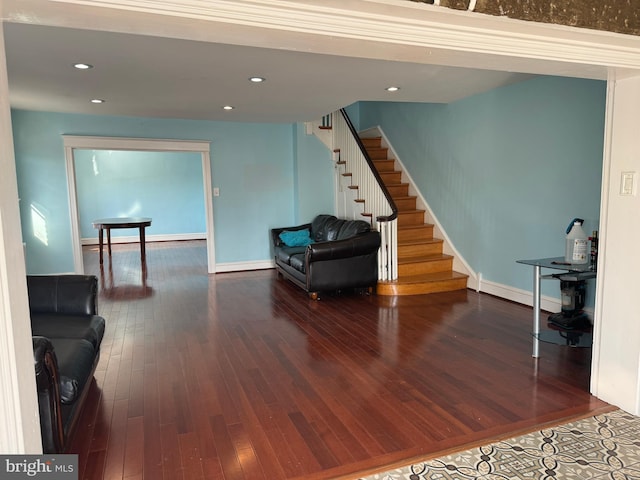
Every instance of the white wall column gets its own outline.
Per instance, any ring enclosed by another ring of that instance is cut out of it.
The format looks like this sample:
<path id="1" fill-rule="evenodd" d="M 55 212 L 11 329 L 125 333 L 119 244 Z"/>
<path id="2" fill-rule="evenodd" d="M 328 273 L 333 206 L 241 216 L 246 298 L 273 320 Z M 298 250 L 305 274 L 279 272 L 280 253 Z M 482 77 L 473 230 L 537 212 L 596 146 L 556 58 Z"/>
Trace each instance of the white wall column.
<path id="1" fill-rule="evenodd" d="M 597 289 L 591 392 L 598 397 L 636 415 L 640 414 L 640 315 L 637 304 L 638 286 L 638 277 L 640 271 L 640 196 L 637 185 L 640 174 L 640 137 L 637 132 L 640 121 L 640 77 L 609 80 L 607 107 L 607 123 L 604 152 L 600 242 L 598 266 Z M 626 171 L 635 174 L 634 194 L 626 195 L 621 192 L 622 176 Z"/>
<path id="2" fill-rule="evenodd" d="M 42 453 L 39 419 L 27 292 L 25 264 L 20 232 L 20 217 L 9 101 L 3 28 L 0 23 L 0 172 L 0 267 L 0 385 L 0 452 L 5 454 Z"/>

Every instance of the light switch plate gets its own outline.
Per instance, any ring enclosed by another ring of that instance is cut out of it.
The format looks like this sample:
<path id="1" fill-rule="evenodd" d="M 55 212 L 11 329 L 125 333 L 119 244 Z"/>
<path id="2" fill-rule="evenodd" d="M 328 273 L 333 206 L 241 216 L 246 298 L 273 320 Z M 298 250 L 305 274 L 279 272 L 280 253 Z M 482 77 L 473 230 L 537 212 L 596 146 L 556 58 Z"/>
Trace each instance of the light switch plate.
<path id="1" fill-rule="evenodd" d="M 213 187 L 213 195 L 214 197 L 218 197 L 220 194 L 219 188 L 215 187 L 214 189 Z"/>
<path id="2" fill-rule="evenodd" d="M 630 196 L 631 195 L 636 196 L 636 172 L 622 172 L 621 176 L 620 195 Z"/>

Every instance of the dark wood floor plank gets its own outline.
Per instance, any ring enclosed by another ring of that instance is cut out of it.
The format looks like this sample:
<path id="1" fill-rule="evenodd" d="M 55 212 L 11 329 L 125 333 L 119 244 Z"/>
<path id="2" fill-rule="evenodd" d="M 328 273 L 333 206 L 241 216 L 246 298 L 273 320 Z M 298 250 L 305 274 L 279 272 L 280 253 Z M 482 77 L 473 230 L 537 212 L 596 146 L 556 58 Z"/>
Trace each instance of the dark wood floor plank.
<path id="1" fill-rule="evenodd" d="M 182 457 L 177 430 L 174 424 L 167 423 L 160 426 L 160 437 L 162 456 L 162 471 L 164 480 L 181 480 L 185 477 L 182 465 Z"/>
<path id="2" fill-rule="evenodd" d="M 239 463 L 242 469 L 245 480 L 258 480 L 266 477 L 258 458 L 258 455 L 254 447 L 254 443 L 249 434 L 242 424 L 228 425 L 228 432 L 234 446 Z"/>
<path id="3" fill-rule="evenodd" d="M 226 479 L 235 480 L 241 480 L 245 479 L 243 470 L 239 460 L 224 418 L 221 414 L 210 417 L 210 424 L 216 444 L 216 449 L 219 453 L 219 457 L 224 475 Z"/>
<path id="4" fill-rule="evenodd" d="M 234 424 L 230 424 L 229 428 L 235 433 L 240 426 L 248 438 L 241 449 L 250 448 L 247 442 L 251 441 L 251 446 L 257 456 L 261 468 L 264 473 L 264 478 L 288 478 L 282 466 L 283 456 L 281 449 L 275 450 L 273 445 L 278 444 L 277 439 L 280 434 L 272 424 L 267 406 L 263 404 L 251 402 L 246 395 L 242 395 L 238 400 L 240 402 L 239 407 L 244 413 L 243 425 Z"/>
<path id="5" fill-rule="evenodd" d="M 108 444 L 114 406 L 114 401 L 104 395 L 104 389 L 103 391 L 100 400 L 99 408 L 96 414 L 94 426 L 91 430 L 92 435 L 90 439 L 90 449 L 93 451 L 106 451 Z M 86 413 L 83 409 L 82 415 L 83 418 Z"/>
<path id="6" fill-rule="evenodd" d="M 143 416 L 144 412 L 144 381 L 145 383 L 144 369 L 139 370 L 134 368 L 131 372 L 130 382 L 128 396 L 128 412 L 129 418 L 137 418 Z"/>
<path id="7" fill-rule="evenodd" d="M 76 428 L 81 434 L 76 435 L 71 439 L 69 451 L 78 455 L 79 470 L 78 475 L 79 480 L 85 478 L 85 472 L 87 468 L 88 458 L 91 452 L 91 442 L 86 439 L 92 438 L 97 416 L 101 403 L 101 392 L 97 385 L 97 379 L 94 379 L 90 387 L 84 404 L 82 413 L 78 420 Z M 96 369 L 96 374 L 104 378 L 104 371 L 100 372 Z"/>
<path id="8" fill-rule="evenodd" d="M 125 453 L 128 442 L 127 433 L 128 418 L 127 411 L 128 402 L 127 399 L 123 399 L 114 401 L 114 408 L 109 433 L 108 445 L 106 450 L 107 454 L 105 460 L 104 479 L 115 478 L 124 478 L 124 473 Z"/>
<path id="9" fill-rule="evenodd" d="M 129 416 L 127 420 L 126 443 L 125 456 L 123 470 L 123 478 L 127 479 L 142 478 L 143 472 L 144 433 L 143 422 L 143 418 L 140 416 L 133 417 Z"/>
<path id="10" fill-rule="evenodd" d="M 589 394 L 590 350 L 541 344 L 541 359 L 531 359 L 531 308 L 468 290 L 410 297 L 378 297 L 351 293 L 325 294 L 320 301 L 312 301 L 302 291 L 270 270 L 207 275 L 204 241 L 149 243 L 147 250 L 147 277 L 142 274 L 137 244 L 114 244 L 112 258 L 100 269 L 96 247 L 84 248 L 85 271 L 100 278 L 99 308 L 107 323 L 101 358 L 70 451 L 79 455 L 80 479 L 104 479 L 309 480 L 356 476 L 358 472 L 395 465 L 426 455 L 530 429 L 539 425 L 606 409 L 607 405 Z"/>
<path id="11" fill-rule="evenodd" d="M 100 450 L 98 451 L 93 451 L 89 453 L 87 461 L 87 465 L 81 478 L 89 480 L 92 479 L 103 479 L 103 471 L 105 462 L 106 452 L 105 450 Z"/>
<path id="12" fill-rule="evenodd" d="M 204 479 L 204 473 L 202 467 L 200 452 L 199 451 L 197 435 L 193 432 L 187 433 L 179 433 L 178 436 L 179 446 L 181 454 L 181 460 L 184 478 L 190 480 L 200 480 Z"/>
<path id="13" fill-rule="evenodd" d="M 163 477 L 161 438 L 161 434 L 162 430 L 160 422 L 158 403 L 158 389 L 159 379 L 162 375 L 162 372 L 158 372 L 156 367 L 151 364 L 146 364 L 145 368 L 143 429 L 144 440 L 143 463 L 143 477 L 146 479 L 158 479 Z"/>

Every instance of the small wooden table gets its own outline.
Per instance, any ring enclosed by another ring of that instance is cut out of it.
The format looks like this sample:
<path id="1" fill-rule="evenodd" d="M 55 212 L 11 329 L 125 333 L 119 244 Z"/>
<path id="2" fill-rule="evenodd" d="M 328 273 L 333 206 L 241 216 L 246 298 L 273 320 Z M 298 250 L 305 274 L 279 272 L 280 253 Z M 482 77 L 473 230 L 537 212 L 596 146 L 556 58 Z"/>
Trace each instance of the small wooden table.
<path id="1" fill-rule="evenodd" d="M 98 219 L 93 221 L 93 227 L 98 229 L 99 251 L 100 264 L 103 264 L 103 230 L 106 230 L 107 234 L 108 255 L 111 257 L 111 238 L 110 229 L 139 228 L 139 233 L 142 265 L 146 266 L 145 237 L 145 228 L 151 225 L 152 219 L 145 217 L 122 217 L 120 218 L 108 218 Z"/>

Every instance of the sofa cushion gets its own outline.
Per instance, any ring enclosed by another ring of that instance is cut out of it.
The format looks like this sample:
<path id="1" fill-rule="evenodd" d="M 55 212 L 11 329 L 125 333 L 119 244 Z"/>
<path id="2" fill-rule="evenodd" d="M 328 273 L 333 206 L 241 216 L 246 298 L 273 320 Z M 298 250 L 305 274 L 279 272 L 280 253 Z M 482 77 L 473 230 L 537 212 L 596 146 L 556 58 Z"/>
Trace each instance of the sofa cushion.
<path id="1" fill-rule="evenodd" d="M 372 230 L 368 222 L 360 220 L 350 220 L 340 219 L 334 216 L 325 214 L 316 216 L 311 225 L 311 236 L 315 242 L 340 240 L 353 237 L 358 234 Z"/>
<path id="2" fill-rule="evenodd" d="M 306 254 L 302 253 L 300 254 L 296 254 L 291 256 L 290 261 L 289 263 L 291 267 L 303 273 L 305 273 L 305 255 Z"/>
<path id="3" fill-rule="evenodd" d="M 342 227 L 347 220 L 334 218 L 327 221 L 325 225 L 325 241 L 333 241 L 338 239 L 338 235 Z"/>
<path id="4" fill-rule="evenodd" d="M 27 283 L 29 298 L 30 313 L 41 313 L 92 314 L 97 314 L 97 277 L 90 275 L 83 275 L 70 274 L 66 275 L 27 275 Z"/>
<path id="5" fill-rule="evenodd" d="M 300 230 L 286 230 L 280 233 L 279 237 L 285 245 L 289 247 L 302 246 L 306 246 L 312 243 L 312 240 L 310 236 L 310 231 L 307 229 L 302 229 Z"/>
<path id="6" fill-rule="evenodd" d="M 368 222 L 359 220 L 353 220 L 349 221 L 345 221 L 341 226 L 337 235 L 337 240 L 340 240 L 350 238 L 358 234 L 370 231 L 370 225 Z"/>
<path id="7" fill-rule="evenodd" d="M 81 339 L 57 338 L 50 339 L 57 359 L 57 363 L 60 374 L 60 380 L 59 378 L 61 400 L 63 404 L 69 404 L 75 402 L 79 396 L 88 380 L 90 379 L 96 357 L 96 351 L 89 341 Z"/>
<path id="8" fill-rule="evenodd" d="M 289 265 L 291 256 L 299 254 L 304 254 L 306 247 L 300 246 L 296 247 L 278 247 L 275 252 L 276 260 L 281 263 Z"/>
<path id="9" fill-rule="evenodd" d="M 333 220 L 337 220 L 336 216 L 330 215 L 322 214 L 315 217 L 311 225 L 311 235 L 312 239 L 316 242 L 324 241 L 328 240 L 328 224 L 332 224 Z"/>
<path id="10" fill-rule="evenodd" d="M 47 313 L 31 314 L 32 335 L 42 336 L 52 338 L 84 339 L 90 342 L 94 348 L 98 348 L 104 335 L 105 327 L 105 321 L 102 317 L 95 315 L 78 315 Z"/>

